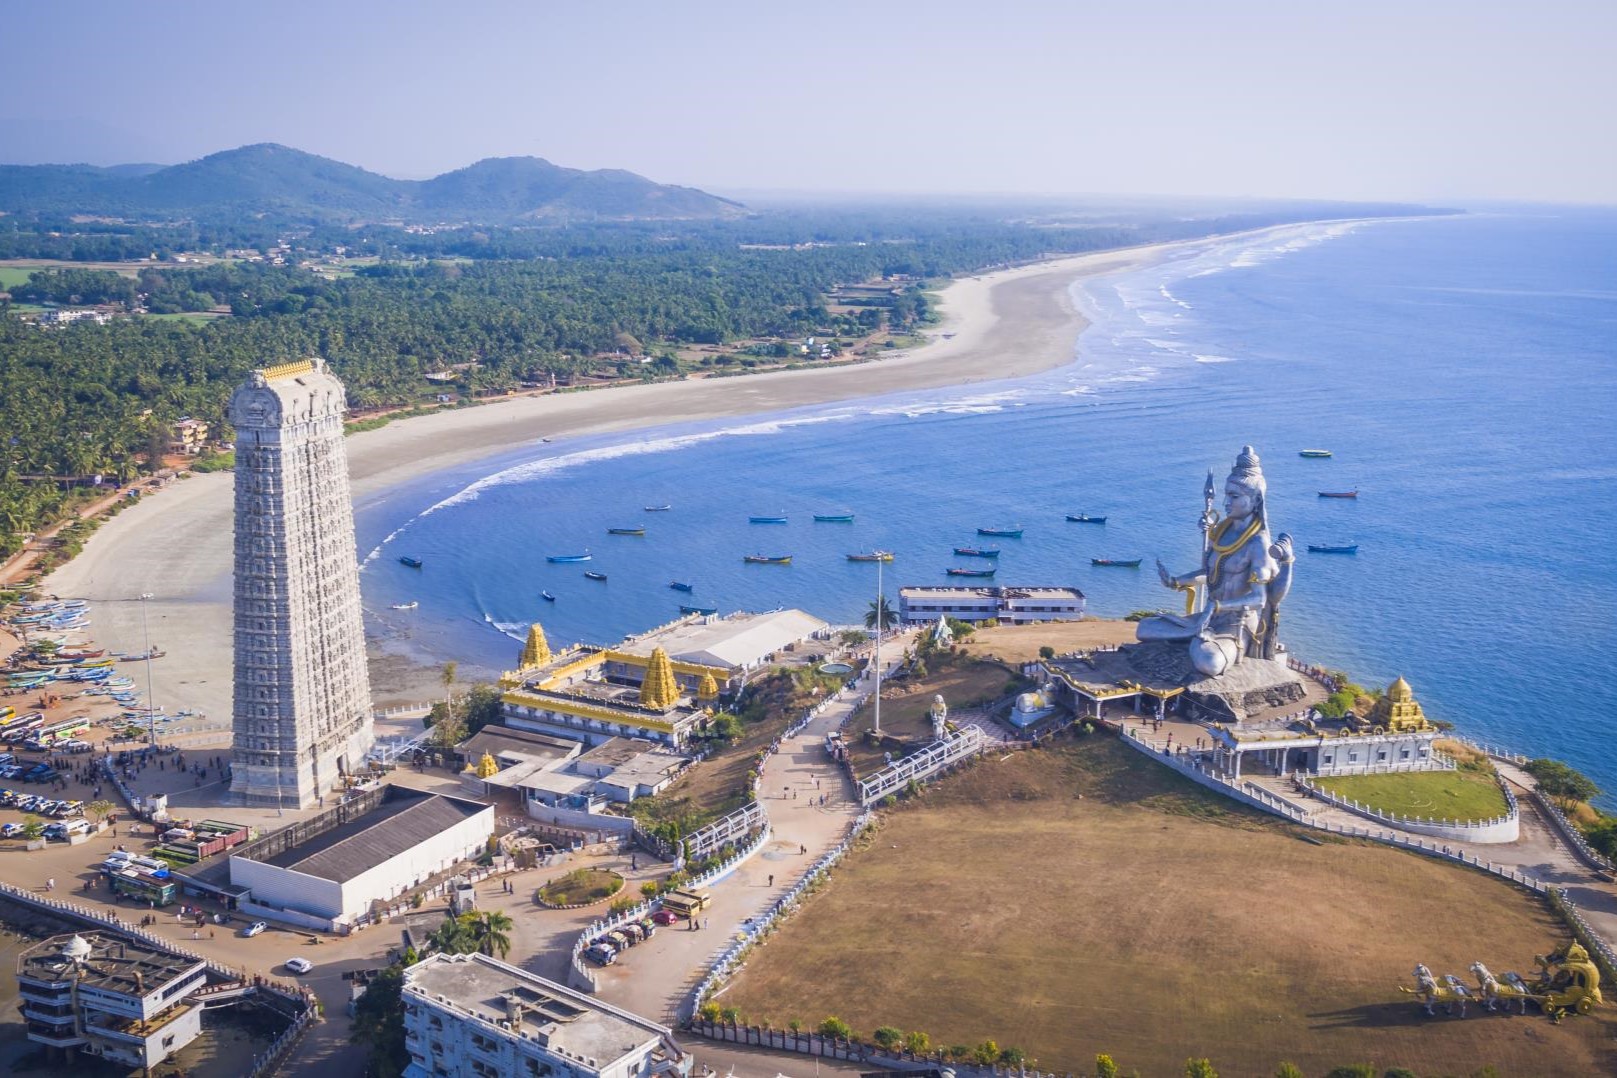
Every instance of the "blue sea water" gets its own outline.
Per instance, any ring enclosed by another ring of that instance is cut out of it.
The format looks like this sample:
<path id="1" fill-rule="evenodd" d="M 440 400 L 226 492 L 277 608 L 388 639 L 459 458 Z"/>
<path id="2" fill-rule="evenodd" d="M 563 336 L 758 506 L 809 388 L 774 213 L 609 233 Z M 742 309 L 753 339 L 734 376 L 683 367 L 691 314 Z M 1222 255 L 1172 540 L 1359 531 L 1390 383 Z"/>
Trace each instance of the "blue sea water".
<path id="1" fill-rule="evenodd" d="M 880 547 L 897 552 L 884 584 L 945 584 L 953 545 L 1000 545 L 998 584 L 1076 584 L 1102 616 L 1176 605 L 1150 569 L 1156 556 L 1180 572 L 1196 562 L 1202 484 L 1209 468 L 1221 484 L 1243 443 L 1259 449 L 1268 479 L 1271 528 L 1306 543 L 1358 542 L 1357 556 L 1301 555 L 1281 634 L 1293 653 L 1378 685 L 1404 674 L 1431 715 L 1523 752 L 1560 756 L 1617 791 L 1617 617 L 1609 590 L 1617 514 L 1617 213 L 1549 211 L 1317 225 L 1205 244 L 1148 269 L 1086 282 L 1075 296 L 1093 318 L 1069 366 L 1034 378 L 888 397 L 757 418 L 531 446 L 382 495 L 358 506 L 363 588 L 372 633 L 384 648 L 486 672 L 510 667 L 528 622 L 540 620 L 552 642 L 610 642 L 677 616 L 680 603 L 757 610 L 796 605 L 837 623 L 858 620 L 875 592 L 875 566 L 845 561 L 845 553 Z M 1024 539 L 981 539 L 976 527 L 1025 525 Z M 1091 567 L 1090 557 L 1145 558 L 1139 571 Z M 743 565 L 747 553 L 793 554 L 791 567 Z M 543 556 L 589 549 L 590 565 L 547 565 Z M 854 524 L 813 523 L 812 513 L 854 512 Z M 1065 513 L 1107 515 L 1106 526 L 1065 523 Z M 644 525 L 645 538 L 608 536 L 607 528 Z M 757 514 L 788 515 L 787 525 L 749 525 Z M 1358 500 L 1321 499 L 1317 491 L 1352 489 Z M 1299 458 L 1311 446 L 1335 451 L 1328 461 Z M 424 559 L 421 572 L 397 564 L 401 553 Z M 669 589 L 671 579 L 694 583 L 690 596 Z"/>

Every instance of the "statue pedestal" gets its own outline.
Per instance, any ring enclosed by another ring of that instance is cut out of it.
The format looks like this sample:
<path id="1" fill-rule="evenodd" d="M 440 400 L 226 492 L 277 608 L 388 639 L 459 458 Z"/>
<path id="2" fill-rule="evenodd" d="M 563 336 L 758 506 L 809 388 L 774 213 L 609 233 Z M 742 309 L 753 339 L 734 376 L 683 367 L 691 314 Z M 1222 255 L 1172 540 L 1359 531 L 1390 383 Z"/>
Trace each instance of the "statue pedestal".
<path id="1" fill-rule="evenodd" d="M 1193 667 L 1183 642 L 1151 641 L 1122 646 L 1116 654 L 1126 665 L 1133 681 L 1150 686 L 1175 686 L 1185 688 L 1183 710 L 1189 720 L 1237 724 L 1255 713 L 1299 702 L 1307 695 L 1303 679 L 1279 659 L 1244 658 L 1218 678 L 1205 678 Z M 1115 667 L 1106 672 L 1117 677 Z"/>

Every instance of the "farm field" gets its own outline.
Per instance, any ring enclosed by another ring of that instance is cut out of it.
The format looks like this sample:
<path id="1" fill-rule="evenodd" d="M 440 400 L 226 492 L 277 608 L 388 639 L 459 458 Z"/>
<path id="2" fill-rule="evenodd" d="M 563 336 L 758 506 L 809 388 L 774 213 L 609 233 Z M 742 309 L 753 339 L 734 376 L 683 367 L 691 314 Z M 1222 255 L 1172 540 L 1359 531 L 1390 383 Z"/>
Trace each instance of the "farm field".
<path id="1" fill-rule="evenodd" d="M 818 1025 L 829 1014 L 843 1018 L 866 1040 L 882 1024 L 928 1033 L 934 1046 L 976 1045 L 987 1039 L 1024 1050 L 1044 1070 L 1087 1072 L 1097 1052 L 1110 1053 L 1125 1073 L 1180 1074 L 1187 1056 L 1208 1057 L 1222 1074 L 1268 1075 L 1285 1059 L 1316 1075 L 1350 1062 L 1407 1067 L 1419 1074 L 1471 1074 L 1491 1064 L 1502 1077 L 1617 1073 L 1617 1019 L 1610 1005 L 1593 1017 L 1554 1025 L 1537 1014 L 1426 1018 L 1412 998 L 1398 993 L 1416 962 L 1467 978 L 1472 961 L 1531 974 L 1534 956 L 1566 940 L 1567 932 L 1541 899 L 1478 873 L 1367 843 L 1318 838 L 1215 797 L 1102 734 L 1047 749 L 985 759 L 888 813 L 864 849 L 848 857 L 827 885 L 757 951 L 720 1001 L 754 1023 Z"/>

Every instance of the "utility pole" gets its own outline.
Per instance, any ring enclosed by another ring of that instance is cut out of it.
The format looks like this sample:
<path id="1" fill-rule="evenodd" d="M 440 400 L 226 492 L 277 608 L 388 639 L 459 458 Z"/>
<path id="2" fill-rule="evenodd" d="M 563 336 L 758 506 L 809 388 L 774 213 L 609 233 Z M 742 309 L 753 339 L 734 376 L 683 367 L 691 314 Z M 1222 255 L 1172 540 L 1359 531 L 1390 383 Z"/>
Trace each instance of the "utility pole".
<path id="1" fill-rule="evenodd" d="M 880 697 L 882 672 L 881 653 L 881 644 L 884 625 L 883 591 L 882 584 L 883 560 L 878 556 L 877 561 L 878 588 L 875 612 L 876 632 L 874 655 L 875 674 L 873 731 L 879 737 L 881 732 L 880 723 Z"/>
<path id="2" fill-rule="evenodd" d="M 147 687 L 146 708 L 147 706 L 149 743 L 150 747 L 155 750 L 156 746 L 155 719 L 155 705 L 151 667 L 152 655 L 147 614 L 147 604 L 154 597 L 152 593 L 141 593 L 139 597 L 142 621 Z"/>

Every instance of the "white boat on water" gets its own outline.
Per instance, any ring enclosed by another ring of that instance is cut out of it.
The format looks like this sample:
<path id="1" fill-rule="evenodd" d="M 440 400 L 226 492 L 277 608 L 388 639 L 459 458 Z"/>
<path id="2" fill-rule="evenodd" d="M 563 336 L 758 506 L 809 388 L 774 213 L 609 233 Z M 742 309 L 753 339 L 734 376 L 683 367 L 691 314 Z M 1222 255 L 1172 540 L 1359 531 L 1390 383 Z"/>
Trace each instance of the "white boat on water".
<path id="1" fill-rule="evenodd" d="M 416 601 L 411 601 L 407 603 L 399 603 L 391 604 L 391 608 L 395 610 L 411 610 L 416 609 L 420 604 Z"/>

